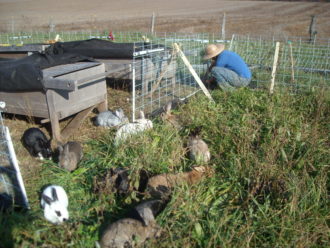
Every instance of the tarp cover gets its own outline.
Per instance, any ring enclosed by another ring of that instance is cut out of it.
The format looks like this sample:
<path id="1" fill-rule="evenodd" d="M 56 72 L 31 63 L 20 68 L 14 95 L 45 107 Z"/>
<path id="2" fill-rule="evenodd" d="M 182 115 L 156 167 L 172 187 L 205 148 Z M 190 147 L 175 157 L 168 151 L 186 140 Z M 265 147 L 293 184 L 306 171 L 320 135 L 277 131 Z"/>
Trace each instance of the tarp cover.
<path id="1" fill-rule="evenodd" d="M 43 69 L 59 65 L 85 61 L 95 61 L 94 58 L 132 58 L 134 50 L 134 43 L 114 43 L 110 41 L 95 39 L 91 39 L 89 40 L 66 42 L 58 42 L 50 46 L 42 53 L 35 53 L 29 56 L 17 59 L 4 60 L 0 60 L 0 91 L 29 91 L 44 90 L 42 70 Z M 135 51 L 142 50 L 144 45 L 143 43 L 136 43 Z"/>

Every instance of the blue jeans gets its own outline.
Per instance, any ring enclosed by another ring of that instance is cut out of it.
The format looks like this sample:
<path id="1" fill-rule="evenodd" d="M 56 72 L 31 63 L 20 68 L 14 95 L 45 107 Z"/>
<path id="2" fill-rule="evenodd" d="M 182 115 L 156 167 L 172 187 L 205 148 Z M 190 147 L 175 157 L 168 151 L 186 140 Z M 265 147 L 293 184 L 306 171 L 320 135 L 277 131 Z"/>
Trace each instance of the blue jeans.
<path id="1" fill-rule="evenodd" d="M 216 67 L 216 66 L 212 68 L 211 72 L 211 76 L 215 78 L 219 87 L 223 90 L 226 91 L 230 91 L 235 89 L 236 88 L 244 87 L 248 85 L 250 83 L 251 79 L 240 77 L 238 74 L 231 70 L 227 69 L 223 67 Z"/>

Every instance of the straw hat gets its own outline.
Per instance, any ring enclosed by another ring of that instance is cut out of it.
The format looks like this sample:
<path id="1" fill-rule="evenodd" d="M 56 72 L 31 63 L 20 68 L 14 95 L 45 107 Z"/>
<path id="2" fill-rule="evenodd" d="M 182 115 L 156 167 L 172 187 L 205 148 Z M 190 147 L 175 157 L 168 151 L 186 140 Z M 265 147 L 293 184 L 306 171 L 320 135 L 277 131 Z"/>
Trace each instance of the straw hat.
<path id="1" fill-rule="evenodd" d="M 226 47 L 222 44 L 210 44 L 206 46 L 205 51 L 205 55 L 203 57 L 204 60 L 206 60 L 214 57 L 220 54 L 225 48 Z"/>

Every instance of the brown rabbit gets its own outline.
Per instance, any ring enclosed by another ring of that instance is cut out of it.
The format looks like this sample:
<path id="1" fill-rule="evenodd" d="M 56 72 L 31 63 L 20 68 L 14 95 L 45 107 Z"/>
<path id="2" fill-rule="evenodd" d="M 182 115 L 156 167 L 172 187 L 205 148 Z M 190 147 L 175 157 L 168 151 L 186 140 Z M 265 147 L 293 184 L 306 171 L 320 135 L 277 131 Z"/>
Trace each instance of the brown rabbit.
<path id="1" fill-rule="evenodd" d="M 144 225 L 141 221 L 135 219 L 129 218 L 125 218 L 117 221 L 109 225 L 104 232 L 101 238 L 100 244 L 101 248 L 117 248 L 134 247 L 142 245 L 145 241 L 152 238 L 156 238 L 160 236 L 161 229 L 160 228 L 155 221 L 149 221 L 148 226 Z"/>
<path id="2" fill-rule="evenodd" d="M 194 184 L 200 181 L 206 174 L 210 174 L 213 170 L 209 167 L 203 166 L 199 166 L 197 167 L 193 167 L 192 171 L 187 172 L 183 172 L 175 174 L 167 173 L 158 175 L 151 177 L 148 181 L 147 190 L 151 196 L 158 198 L 162 198 L 168 196 L 172 188 L 178 185 L 181 185 L 185 183 L 190 184 Z"/>
<path id="3" fill-rule="evenodd" d="M 196 129 L 192 131 L 189 138 L 187 147 L 189 152 L 189 155 L 190 159 L 195 160 L 197 164 L 199 164 L 208 163 L 210 159 L 210 152 L 207 144 L 199 137 L 200 129 L 201 128 L 196 128 Z"/>
<path id="4" fill-rule="evenodd" d="M 72 141 L 69 141 L 71 142 L 67 142 L 64 146 L 59 145 L 58 148 L 60 154 L 59 155 L 59 163 L 58 161 L 59 166 L 71 172 L 72 171 L 76 169 L 78 164 L 82 158 L 83 156 L 83 151 L 80 143 Z"/>
<path id="5" fill-rule="evenodd" d="M 171 125 L 175 128 L 177 129 L 181 129 L 182 128 L 176 116 L 174 116 L 171 112 L 172 107 L 172 103 L 170 100 L 165 106 L 165 112 L 161 113 L 161 117 L 162 121 Z"/>

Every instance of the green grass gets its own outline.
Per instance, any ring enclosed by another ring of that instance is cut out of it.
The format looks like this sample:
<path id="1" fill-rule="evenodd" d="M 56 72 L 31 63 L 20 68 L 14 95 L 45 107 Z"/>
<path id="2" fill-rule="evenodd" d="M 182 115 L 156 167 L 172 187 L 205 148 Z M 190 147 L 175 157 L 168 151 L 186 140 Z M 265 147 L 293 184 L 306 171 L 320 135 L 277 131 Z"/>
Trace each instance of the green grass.
<path id="1" fill-rule="evenodd" d="M 189 170 L 193 164 L 185 155 L 184 147 L 189 129 L 202 125 L 202 137 L 209 145 L 212 157 L 210 164 L 215 170 L 214 175 L 191 187 L 184 185 L 174 189 L 170 202 L 156 219 L 163 229 L 162 238 L 148 241 L 146 247 L 328 247 L 330 242 L 329 168 L 330 164 L 330 95 L 328 91 L 317 91 L 296 95 L 280 93 L 270 96 L 265 92 L 244 89 L 229 93 L 214 91 L 212 93 L 216 103 L 212 103 L 202 95 L 193 96 L 188 103 L 173 113 L 179 117 L 185 129 L 178 132 L 155 118 L 153 129 L 138 137 L 117 147 L 113 145 L 114 130 L 97 140 L 92 140 L 86 144 L 85 156 L 78 170 L 72 173 L 61 170 L 52 162 L 45 162 L 40 170 L 33 178 L 28 178 L 25 182 L 32 210 L 25 212 L 11 212 L 0 215 L 0 247 L 92 247 L 107 224 L 125 216 L 128 210 L 136 204 L 136 191 L 124 197 L 116 196 L 114 192 L 102 186 L 102 181 L 108 169 L 116 167 L 130 168 L 132 181 L 136 181 L 136 171 L 143 168 L 154 174 Z M 49 183 L 62 185 L 69 195 L 71 220 L 67 224 L 59 226 L 52 225 L 45 221 L 39 205 L 39 196 L 41 187 Z"/>

